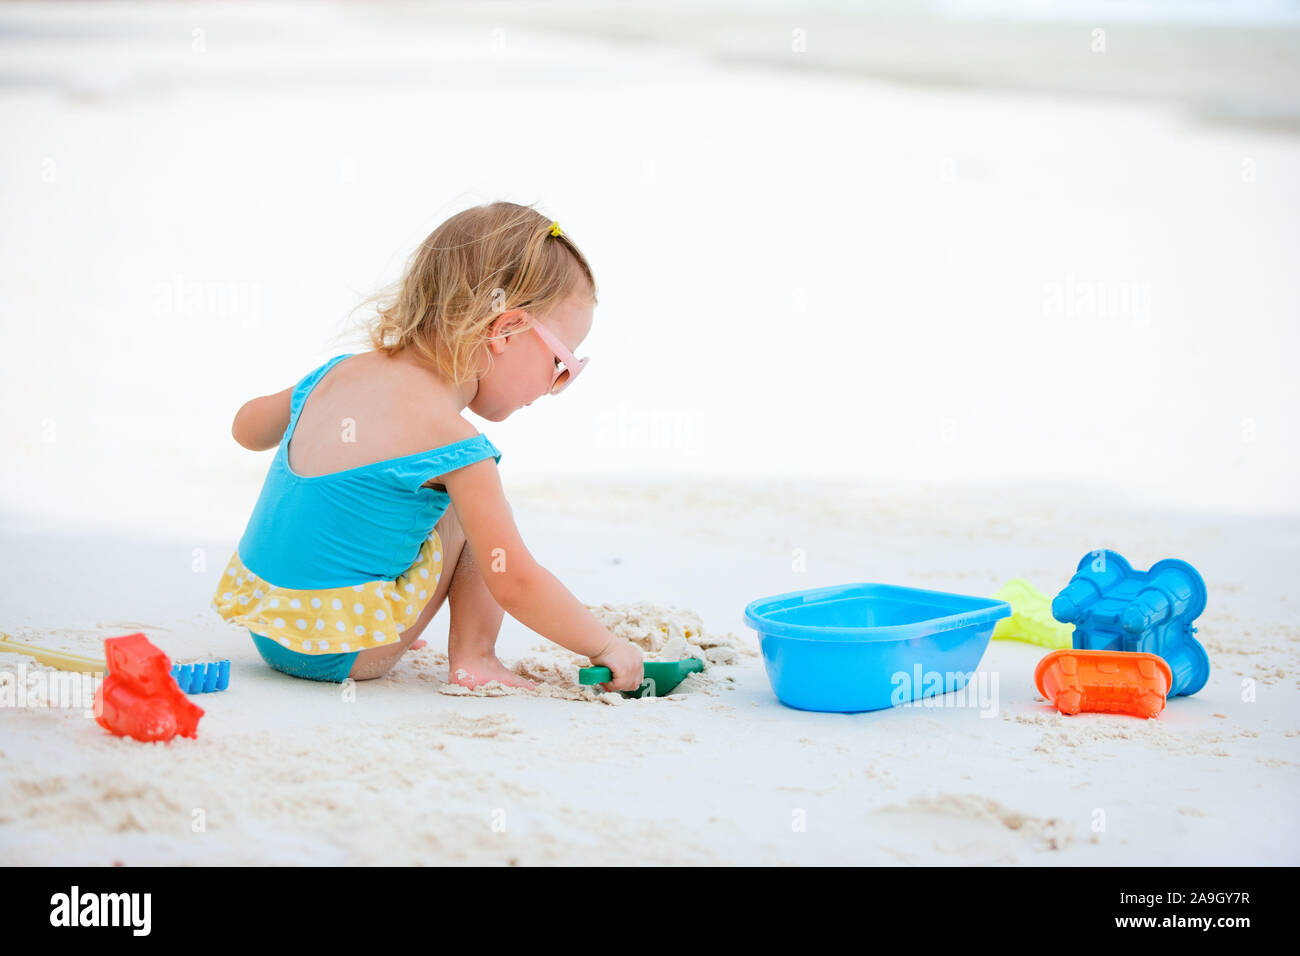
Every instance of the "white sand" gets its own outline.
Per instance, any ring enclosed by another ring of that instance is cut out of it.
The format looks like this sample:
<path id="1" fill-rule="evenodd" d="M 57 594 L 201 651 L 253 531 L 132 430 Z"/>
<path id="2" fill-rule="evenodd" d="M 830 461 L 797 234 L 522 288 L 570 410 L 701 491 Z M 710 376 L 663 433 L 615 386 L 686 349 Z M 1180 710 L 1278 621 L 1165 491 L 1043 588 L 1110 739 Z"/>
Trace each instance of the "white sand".
<path id="1" fill-rule="evenodd" d="M 1300 144 L 1282 131 L 1193 124 L 1156 106 L 891 87 L 856 78 L 718 65 L 688 52 L 505 32 L 501 49 L 485 23 L 449 28 L 324 5 L 292 26 L 249 8 L 102 6 L 102 29 L 59 41 L 16 32 L 1 35 L 0 398 L 0 631 L 91 653 L 104 637 L 142 629 L 175 658 L 231 657 L 231 689 L 205 697 L 198 740 L 148 746 L 108 736 L 79 711 L 0 707 L 0 862 L 105 864 L 302 862 L 1271 863 L 1300 863 L 1300 646 L 1295 358 Z M 501 656 L 554 681 L 559 696 L 446 694 L 445 614 L 434 620 L 429 645 L 346 701 L 337 687 L 279 676 L 207 608 L 216 577 L 243 529 L 269 459 L 238 450 L 227 434 L 239 402 L 283 388 L 345 345 L 329 341 L 347 313 L 449 212 L 499 196 L 541 203 L 590 250 L 603 292 L 582 387 L 483 431 L 503 450 L 502 475 L 529 549 L 587 603 L 674 605 L 748 641 L 741 609 L 761 595 L 856 580 L 988 594 L 1018 575 L 1051 592 L 1089 549 L 1112 546 L 1139 567 L 1176 555 L 1201 569 L 1211 597 L 1199 631 L 1214 666 L 1208 687 L 1151 720 L 1053 714 L 1032 692 L 1036 646 L 994 643 L 980 666 L 998 685 L 997 711 L 932 706 L 847 716 L 793 711 L 775 701 L 756 655 L 718 666 L 671 698 L 603 706 L 568 683 L 575 661 L 507 618 Z M 61 5 L 22 8 L 40 24 L 87 14 Z"/>
<path id="2" fill-rule="evenodd" d="M 1035 698 L 1031 673 L 1042 649 L 995 641 L 980 668 L 998 681 L 997 712 L 986 718 L 976 708 L 928 707 L 843 716 L 793 711 L 775 701 L 758 659 L 712 670 L 726 678 L 712 687 L 611 707 L 524 695 L 482 698 L 445 695 L 445 616 L 435 619 L 430 642 L 383 680 L 356 685 L 356 701 L 345 703 L 340 687 L 293 680 L 266 669 L 246 638 L 198 609 L 217 572 L 191 574 L 184 541 L 131 541 L 57 615 L 85 632 L 30 626 L 68 648 L 91 650 L 96 634 L 122 633 L 128 609 L 151 608 L 145 631 L 173 655 L 226 654 L 234 660 L 230 690 L 196 699 L 206 710 L 197 740 L 154 746 L 111 738 L 81 714 L 39 708 L 1 711 L 0 845 L 7 863 L 481 862 L 1028 863 L 1294 863 L 1300 860 L 1300 832 L 1291 809 L 1300 793 L 1300 635 L 1288 579 L 1298 522 L 1181 515 L 1093 500 L 1065 506 L 1042 494 L 921 489 L 876 495 L 833 488 L 713 488 L 670 486 L 639 492 L 591 487 L 518 489 L 513 498 L 522 526 L 550 566 L 579 593 L 620 601 L 668 598 L 698 610 L 710 629 L 744 631 L 739 611 L 753 596 L 850 580 L 876 580 L 983 594 L 1015 574 L 1054 588 L 1085 550 L 1117 541 L 1139 566 L 1175 552 L 1199 565 L 1211 586 L 1200 633 L 1214 664 L 1209 686 L 1192 698 L 1175 698 L 1157 721 L 1095 715 L 1063 718 Z M 29 570 L 14 567 L 18 620 L 48 622 L 55 614 L 36 600 L 41 572 L 67 545 L 39 533 L 7 536 L 5 551 L 27 553 Z M 550 657 L 561 670 L 569 656 L 507 619 L 501 645 L 506 662 Z M 683 504 L 667 516 L 655 504 L 662 493 Z M 804 548 L 808 571 L 791 571 L 791 552 Z M 194 810 L 204 810 L 206 832 L 191 832 Z M 1255 682 L 1255 701 L 1241 700 L 1246 678 Z"/>

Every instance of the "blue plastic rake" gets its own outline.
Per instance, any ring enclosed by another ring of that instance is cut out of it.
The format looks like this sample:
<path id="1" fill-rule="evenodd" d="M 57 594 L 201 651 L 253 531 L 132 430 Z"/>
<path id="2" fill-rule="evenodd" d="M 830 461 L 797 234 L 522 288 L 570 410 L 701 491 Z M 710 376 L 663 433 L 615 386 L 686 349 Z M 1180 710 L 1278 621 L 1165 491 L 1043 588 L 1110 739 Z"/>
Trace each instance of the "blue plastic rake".
<path id="1" fill-rule="evenodd" d="M 174 665 L 170 673 L 182 691 L 189 694 L 208 693 L 227 689 L 229 682 L 230 661 L 228 659 L 216 662 L 179 665 Z"/>

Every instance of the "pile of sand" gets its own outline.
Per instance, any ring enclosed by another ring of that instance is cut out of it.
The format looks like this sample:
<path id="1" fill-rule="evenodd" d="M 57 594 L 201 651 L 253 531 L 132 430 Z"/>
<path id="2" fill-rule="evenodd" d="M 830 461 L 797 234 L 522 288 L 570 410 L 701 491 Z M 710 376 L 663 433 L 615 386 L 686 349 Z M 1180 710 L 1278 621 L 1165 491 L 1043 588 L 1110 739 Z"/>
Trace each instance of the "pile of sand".
<path id="1" fill-rule="evenodd" d="M 707 633 L 699 615 L 691 610 L 647 602 L 620 605 L 604 604 L 587 606 L 602 624 L 613 633 L 637 645 L 643 652 L 647 660 L 679 660 L 689 657 L 699 658 L 708 664 L 735 664 L 741 656 L 753 656 L 757 651 L 732 632 L 719 635 Z"/>

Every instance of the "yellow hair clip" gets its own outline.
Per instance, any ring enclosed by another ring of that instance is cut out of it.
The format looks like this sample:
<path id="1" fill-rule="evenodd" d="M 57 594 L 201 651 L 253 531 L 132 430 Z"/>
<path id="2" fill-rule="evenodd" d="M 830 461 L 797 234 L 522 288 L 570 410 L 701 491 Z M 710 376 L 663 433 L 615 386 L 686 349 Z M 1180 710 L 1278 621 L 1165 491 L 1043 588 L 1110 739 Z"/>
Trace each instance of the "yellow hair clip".
<path id="1" fill-rule="evenodd" d="M 559 236 L 563 234 L 561 229 L 557 221 L 555 221 L 550 228 L 550 236 Z"/>

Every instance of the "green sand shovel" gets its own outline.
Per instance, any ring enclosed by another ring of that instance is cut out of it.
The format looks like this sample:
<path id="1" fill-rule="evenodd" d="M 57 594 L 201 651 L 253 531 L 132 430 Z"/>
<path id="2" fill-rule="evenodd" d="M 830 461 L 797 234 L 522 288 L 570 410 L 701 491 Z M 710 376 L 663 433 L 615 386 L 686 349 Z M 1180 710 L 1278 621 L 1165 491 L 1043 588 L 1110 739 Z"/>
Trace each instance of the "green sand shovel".
<path id="1" fill-rule="evenodd" d="M 656 697 L 669 694 L 691 673 L 703 671 L 703 661 L 696 658 L 688 658 L 680 661 L 666 662 L 647 662 L 643 663 L 644 675 L 643 682 L 637 690 L 620 692 L 626 698 Z M 612 671 L 606 667 L 586 667 L 579 670 L 579 684 L 584 685 L 593 685 L 612 681 Z"/>

